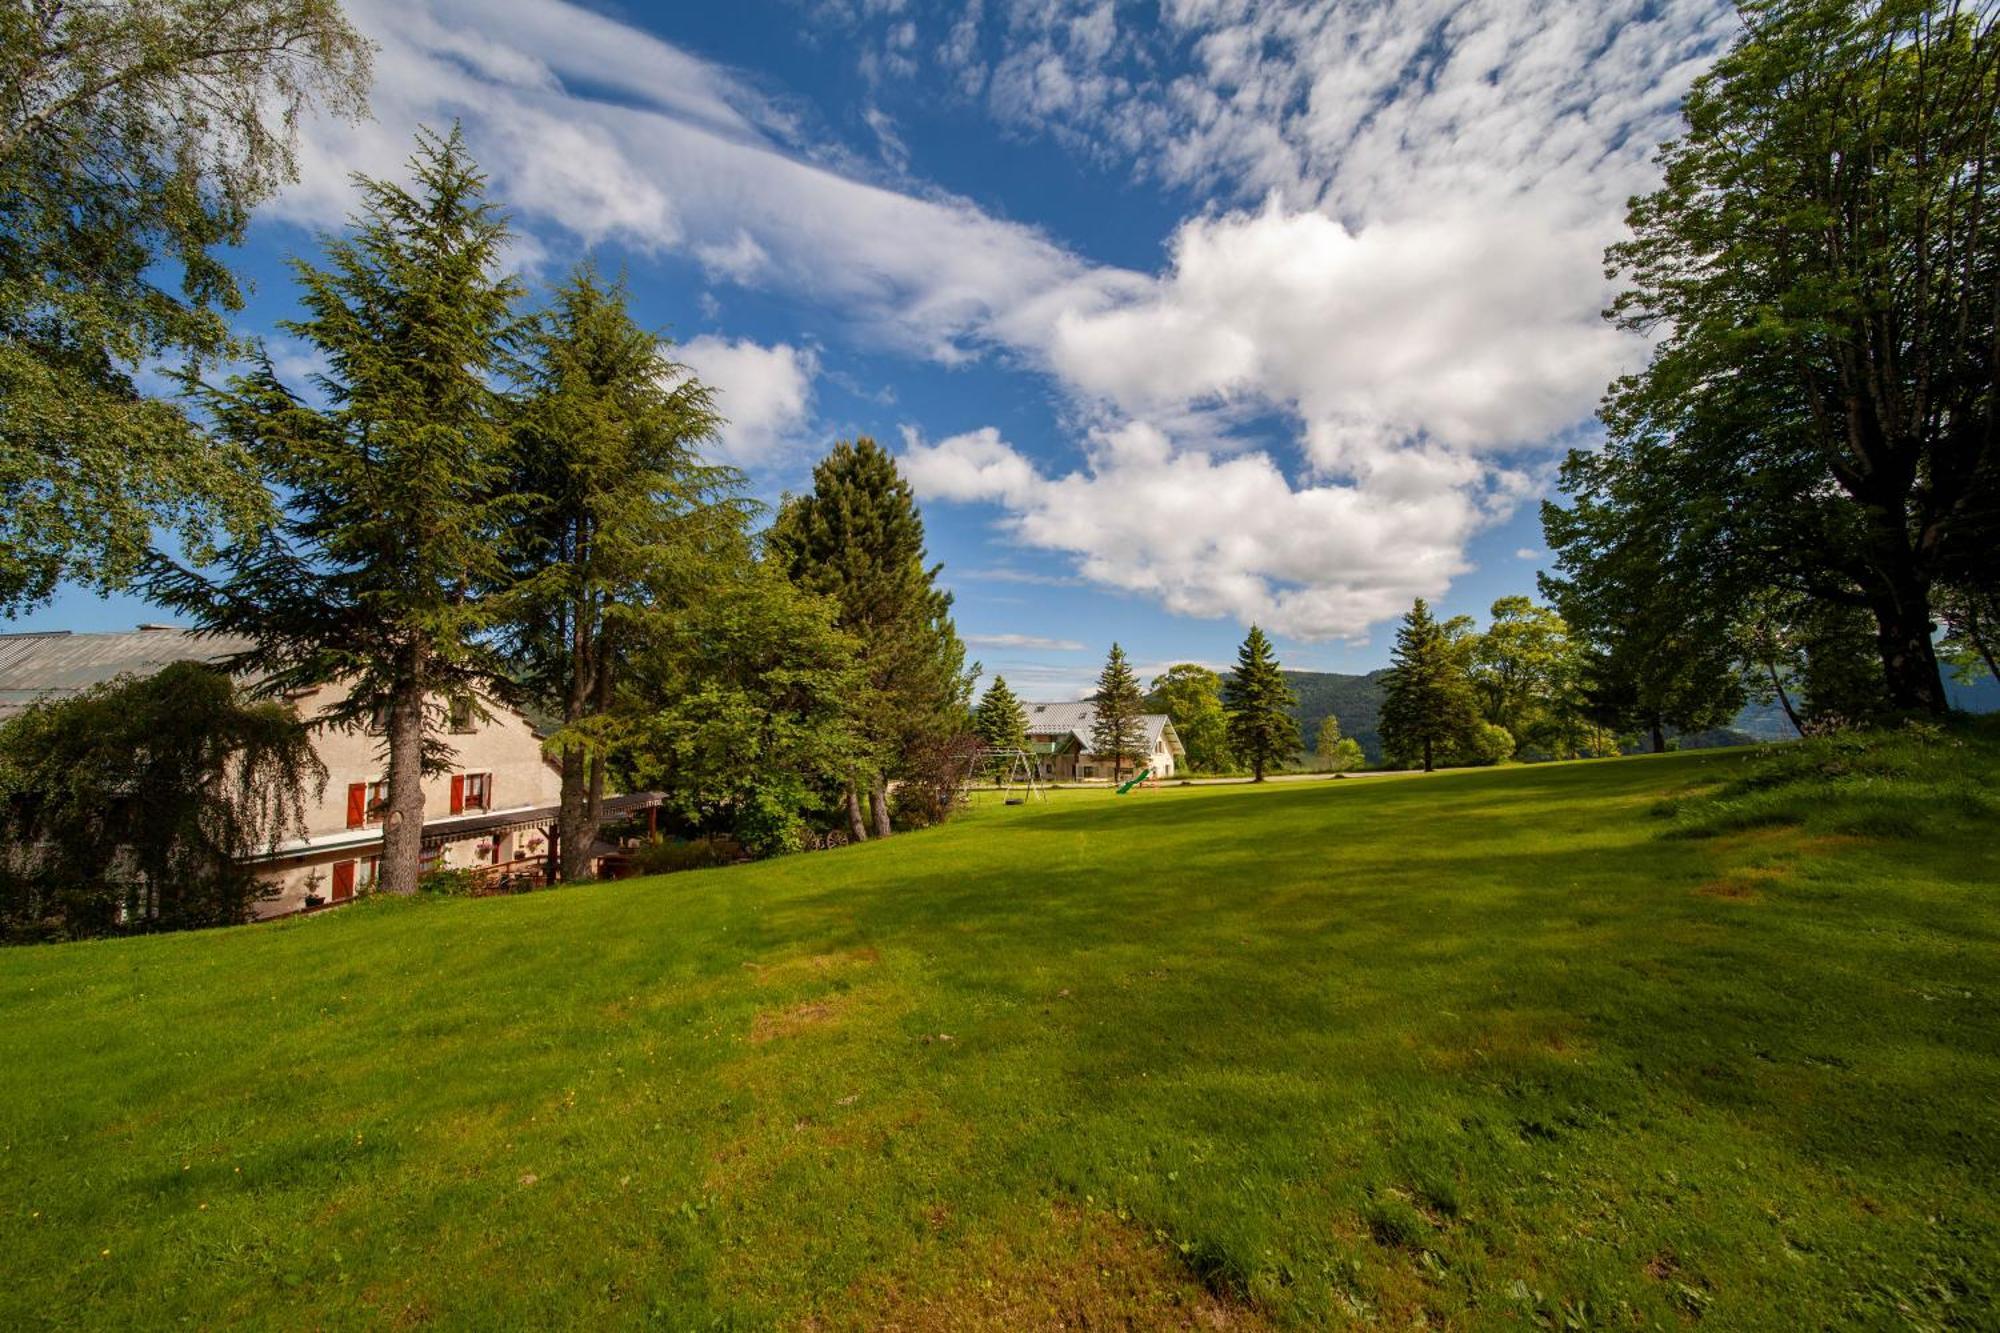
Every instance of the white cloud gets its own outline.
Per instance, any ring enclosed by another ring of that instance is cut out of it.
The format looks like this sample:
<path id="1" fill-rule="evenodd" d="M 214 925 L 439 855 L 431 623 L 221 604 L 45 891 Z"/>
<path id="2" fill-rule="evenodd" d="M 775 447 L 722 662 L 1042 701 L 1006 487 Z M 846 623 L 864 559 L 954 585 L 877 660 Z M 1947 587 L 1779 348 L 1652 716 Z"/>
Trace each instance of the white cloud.
<path id="1" fill-rule="evenodd" d="M 1328 480 L 1295 487 L 1265 452 L 1224 456 L 1175 446 L 1157 428 L 1137 422 L 1093 432 L 1086 467 L 1048 478 L 989 427 L 929 444 L 908 435 L 900 465 L 921 499 L 1002 504 L 1008 531 L 1029 545 L 1070 552 L 1085 578 L 1152 597 L 1177 614 L 1255 620 L 1287 636 L 1361 638 L 1371 624 L 1402 614 L 1414 596 L 1436 596 L 1467 566 L 1462 551 L 1471 534 L 1517 497 L 1474 462 L 1438 451 L 1405 450 L 1396 466 L 1403 472 L 1432 470 L 1442 479 L 1437 484 L 1368 486 Z"/>
<path id="2" fill-rule="evenodd" d="M 721 460 L 740 466 L 768 461 L 786 445 L 796 442 L 811 418 L 814 379 L 818 368 L 816 352 L 781 343 L 766 347 L 749 340 L 704 335 L 673 347 L 672 355 L 691 370 L 695 377 L 716 391 L 716 408 L 727 421 L 720 431 Z"/>
<path id="3" fill-rule="evenodd" d="M 1625 197 L 1648 186 L 1679 95 L 1731 19 L 1721 0 L 1615 0 L 1602 6 L 1544 6 L 1525 0 L 1166 0 L 1160 34 L 1127 30 L 1109 0 L 999 0 L 935 32 L 879 2 L 830 6 L 843 23 L 872 24 L 885 61 L 939 40 L 938 63 L 1011 127 L 1043 133 L 1208 202 L 1171 237 L 1169 264 L 1157 275 L 1092 264 L 1037 231 L 940 192 L 906 193 L 848 173 L 872 169 L 834 146 L 808 143 L 797 115 L 729 73 L 628 25 L 563 0 L 352 0 L 352 14 L 382 44 L 373 123 L 309 128 L 302 184 L 280 203 L 293 217 L 325 225 L 351 204 L 346 171 L 397 172 L 415 124 L 462 120 L 496 193 L 527 232 L 521 255 L 558 254 L 557 235 L 692 255 L 715 279 L 824 304 L 860 337 L 949 365 L 995 351 L 1059 381 L 1086 436 L 1080 466 L 1036 465 L 989 429 L 907 449 L 905 463 L 928 497 L 997 505 L 1020 542 L 1070 555 L 1081 575 L 1188 614 L 1258 618 L 1298 636 L 1355 636 L 1463 571 L 1465 542 L 1529 490 L 1548 437 L 1586 420 L 1603 385 L 1645 348 L 1604 328 L 1600 250 L 1618 231 Z M 810 419 L 811 352 L 699 338 L 680 351 L 722 386 L 737 460 L 767 457 Z M 1245 450 L 1237 424 L 1274 413 L 1297 428 L 1287 455 Z M 888 110 L 871 103 L 869 119 L 888 162 L 900 160 Z"/>
<path id="4" fill-rule="evenodd" d="M 1516 559 L 1524 561 L 1537 561 L 1546 557 L 1547 552 L 1539 548 L 1527 547 L 1517 548 L 1514 554 Z"/>
<path id="5" fill-rule="evenodd" d="M 965 634 L 961 636 L 968 645 L 976 647 L 985 647 L 1067 652 L 1084 651 L 1085 645 L 1077 640 L 1016 633 L 998 633 L 994 634 Z"/>

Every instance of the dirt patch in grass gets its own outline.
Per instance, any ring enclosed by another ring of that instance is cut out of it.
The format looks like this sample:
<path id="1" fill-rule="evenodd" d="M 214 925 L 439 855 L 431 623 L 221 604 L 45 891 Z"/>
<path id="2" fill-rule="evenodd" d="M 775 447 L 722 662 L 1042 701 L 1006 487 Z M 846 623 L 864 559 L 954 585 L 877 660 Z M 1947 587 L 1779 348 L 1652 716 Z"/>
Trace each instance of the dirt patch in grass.
<path id="1" fill-rule="evenodd" d="M 1094 1210 L 1057 1202 L 1033 1234 L 964 1240 L 955 1248 L 941 1281 L 922 1283 L 889 1273 L 862 1280 L 843 1294 L 845 1299 L 809 1318 L 800 1327 L 817 1331 L 862 1329 L 933 1333 L 949 1330 L 1082 1329 L 1261 1330 L 1272 1326 L 1259 1311 L 1207 1289 L 1169 1250 L 1140 1227 Z"/>
<path id="2" fill-rule="evenodd" d="M 753 1020 L 749 1039 L 754 1044 L 761 1044 L 796 1035 L 837 1021 L 846 1007 L 846 998 L 843 994 L 799 1003 L 782 1010 L 761 1010 Z"/>
<path id="3" fill-rule="evenodd" d="M 742 966 L 760 986 L 782 985 L 833 977 L 873 966 L 880 961 L 880 952 L 872 946 L 842 952 L 830 952 L 785 958 L 770 962 L 747 961 Z"/>
<path id="4" fill-rule="evenodd" d="M 1747 902 L 1759 900 L 1763 896 L 1758 888 L 1740 875 L 1707 881 L 1693 891 L 1698 896 L 1730 901 Z"/>

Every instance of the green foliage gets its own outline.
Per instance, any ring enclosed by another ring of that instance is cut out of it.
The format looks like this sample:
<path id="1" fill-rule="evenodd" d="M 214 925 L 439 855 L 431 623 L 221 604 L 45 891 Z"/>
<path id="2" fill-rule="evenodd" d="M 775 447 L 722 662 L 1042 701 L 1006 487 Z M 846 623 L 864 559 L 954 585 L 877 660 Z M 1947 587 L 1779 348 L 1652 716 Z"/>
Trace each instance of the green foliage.
<path id="1" fill-rule="evenodd" d="M 967 731 L 973 673 L 967 670 L 963 648 L 950 616 L 951 594 L 935 585 L 938 568 L 925 564 L 923 527 L 915 499 L 890 455 L 866 437 L 841 443 L 815 467 L 813 492 L 784 501 L 768 536 L 771 553 L 801 588 L 830 598 L 837 609 L 838 626 L 858 644 L 864 680 L 853 701 L 859 743 L 849 755 L 853 782 L 872 786 L 878 809 L 877 833 L 887 833 L 885 778 L 899 774 L 925 743 Z"/>
<path id="2" fill-rule="evenodd" d="M 416 882 L 419 893 L 439 897 L 471 897 L 477 894 L 484 880 L 477 870 L 468 867 L 432 869 L 421 874 Z"/>
<path id="3" fill-rule="evenodd" d="M 1135 767 L 1144 757 L 1141 717 L 1145 704 L 1139 683 L 1121 646 L 1113 643 L 1091 699 L 1094 711 L 1090 735 L 1091 753 L 1100 758 L 1110 758 L 1114 764 L 1113 781 L 1122 780 L 1129 764 Z"/>
<path id="4" fill-rule="evenodd" d="M 1343 739 L 1338 716 L 1330 715 L 1322 720 L 1315 737 L 1314 754 L 1322 767 L 1327 766 L 1338 752 Z"/>
<path id="5" fill-rule="evenodd" d="M 1502 763 L 1513 757 L 1516 743 L 1512 733 L 1505 727 L 1489 722 L 1481 721 L 1476 723 L 1462 750 L 1454 756 L 1456 762 L 1469 766 L 1490 766 Z"/>
<path id="6" fill-rule="evenodd" d="M 1426 773 L 1447 756 L 1480 752 L 1478 711 L 1467 669 L 1471 649 L 1466 627 L 1459 621 L 1437 623 L 1424 599 L 1418 598 L 1399 628 L 1381 712 L 1381 727 L 1385 756 L 1390 763 L 1405 766 L 1420 764 Z"/>
<path id="7" fill-rule="evenodd" d="M 1358 741 L 1350 737 L 1343 737 L 1335 744 L 1330 755 L 1322 763 L 1327 770 L 1336 773 L 1346 773 L 1362 768 L 1366 763 L 1366 755 Z"/>
<path id="8" fill-rule="evenodd" d="M 1223 690 L 1231 750 L 1238 760 L 1251 768 L 1254 781 L 1262 782 L 1268 769 L 1290 760 L 1301 748 L 1298 726 L 1291 713 L 1297 705 L 1280 670 L 1268 638 L 1253 624 L 1239 650 L 1237 662 Z"/>
<path id="9" fill-rule="evenodd" d="M 1591 731 L 1583 685 L 1586 657 L 1559 614 L 1522 596 L 1508 596 L 1492 603 L 1489 628 L 1473 640 L 1469 673 L 1485 721 L 1506 728 L 1511 738 L 1509 753 L 1536 750 L 1558 759 L 1574 758 L 1590 749 Z"/>
<path id="10" fill-rule="evenodd" d="M 1936 605 L 1945 633 L 1939 644 L 1940 657 L 1950 664 L 1957 679 L 1966 685 L 1975 682 L 1983 675 L 2000 682 L 2000 595 L 1992 591 L 1980 592 L 1958 587 L 1946 587 L 1938 591 Z"/>
<path id="11" fill-rule="evenodd" d="M 632 651 L 704 591 L 719 552 L 738 553 L 747 509 L 732 497 L 742 480 L 734 471 L 705 464 L 697 451 L 719 425 L 710 391 L 669 358 L 666 341 L 633 321 L 623 284 L 607 286 L 585 265 L 553 294 L 551 305 L 523 328 L 506 491 L 522 499 L 505 532 L 507 620 L 502 627 L 511 677 L 559 724 L 546 743 L 563 770 L 559 843 L 565 880 L 587 874 L 610 744 L 621 735 L 616 684 Z"/>
<path id="12" fill-rule="evenodd" d="M 1366 754 L 1380 756 L 1379 714 L 1384 690 L 1384 670 L 1361 675 L 1285 670 L 1282 676 L 1298 702 L 1293 714 L 1300 724 L 1302 734 L 1315 735 L 1322 719 L 1331 715 L 1339 720 L 1344 735 L 1357 740 Z"/>
<path id="13" fill-rule="evenodd" d="M 708 835 L 685 840 L 673 839 L 655 839 L 642 844 L 635 858 L 636 866 L 641 873 L 651 875 L 712 868 L 745 860 L 745 848 L 732 838 Z"/>
<path id="14" fill-rule="evenodd" d="M 802 592 L 770 561 L 751 561 L 746 555 L 737 565 L 720 567 L 704 594 L 670 622 L 659 626 L 637 647 L 622 709 L 631 717 L 629 738 L 620 748 L 620 772 L 632 785 L 666 792 L 676 813 L 700 829 L 731 834 L 760 856 L 799 850 L 814 823 L 826 820 L 854 762 L 853 700 L 862 688 L 854 641 L 834 627 L 831 601 Z"/>
<path id="15" fill-rule="evenodd" d="M 72 697 L 40 701 L 0 726 L 0 940 L 31 940 L 226 925 L 245 921 L 266 890 L 249 858 L 303 832 L 306 804 L 323 790 L 326 775 L 303 727 L 286 704 L 249 702 L 227 676 L 204 665 L 182 662 L 148 676 L 101 685 Z"/>
<path id="16" fill-rule="evenodd" d="M 1896 708 L 1941 711 L 1946 704 L 1933 653 L 1929 593 L 1936 584 L 1992 589 L 2000 579 L 2000 472 L 1989 460 L 1996 429 L 1994 259 L 2000 249 L 2000 29 L 1988 8 L 1942 0 L 1766 0 L 1746 6 L 1740 40 L 1696 83 L 1685 104 L 1686 132 L 1662 151 L 1663 185 L 1631 206 L 1632 239 L 1611 248 L 1606 262 L 1627 283 L 1612 312 L 1621 325 L 1659 339 L 1648 368 L 1613 385 L 1604 413 L 1611 439 L 1594 464 L 1573 455 L 1563 482 L 1580 506 L 1614 511 L 1551 531 L 1571 576 L 1590 583 L 1590 564 L 1627 546 L 1659 555 L 1650 583 L 1705 632 L 1758 590 L 1773 587 L 1871 611 L 1887 699 Z M 1617 523 L 1636 539 L 1593 552 Z"/>
<path id="17" fill-rule="evenodd" d="M 240 241 L 254 207 L 296 176 L 295 127 L 316 106 L 356 119 L 363 113 L 371 49 L 331 0 L 166 0 L 162 3 L 17 3 L 0 7 L 0 612 L 16 612 L 47 600 L 63 578 L 103 590 L 122 586 L 139 569 L 156 524 L 200 552 L 217 522 L 244 538 L 265 514 L 265 498 L 239 442 L 208 438 L 176 406 L 147 394 L 143 377 L 158 362 L 190 374 L 239 351 L 228 317 L 243 305 L 237 281 L 215 252 Z"/>
<path id="18" fill-rule="evenodd" d="M 1027 742 L 1027 717 L 1025 707 L 1006 684 L 1004 677 L 996 675 L 991 685 L 980 700 L 973 719 L 974 731 L 983 745 L 990 749 L 1025 749 Z"/>
<path id="19" fill-rule="evenodd" d="M 327 268 L 294 261 L 306 317 L 280 326 L 323 353 L 329 367 L 316 386 L 326 406 L 313 406 L 280 381 L 269 360 L 204 395 L 221 435 L 255 457 L 283 512 L 271 527 L 223 552 L 221 582 L 155 556 L 146 583 L 153 599 L 193 614 L 204 629 L 246 634 L 257 646 L 231 665 L 255 672 L 262 688 L 275 694 L 345 679 L 352 689 L 324 720 L 357 727 L 379 709 L 387 715 L 389 810 L 381 871 L 385 892 L 413 892 L 420 848 L 421 770 L 447 761 L 446 704 L 498 687 L 505 674 L 491 636 L 506 619 L 506 599 L 482 593 L 506 582 L 500 539 L 516 509 L 508 484 L 505 405 L 493 382 L 514 332 L 515 281 L 497 274 L 507 232 L 455 127 L 448 137 L 421 132 L 410 166 L 414 186 L 361 178 L 363 210 L 348 235 L 326 241 Z"/>
<path id="20" fill-rule="evenodd" d="M 1196 664 L 1176 664 L 1153 680 L 1151 690 L 1143 701 L 1143 711 L 1167 713 L 1185 750 L 1188 769 L 1197 772 L 1215 773 L 1232 771 L 1236 760 L 1229 747 L 1228 720 L 1222 701 L 1222 678 L 1216 672 Z"/>

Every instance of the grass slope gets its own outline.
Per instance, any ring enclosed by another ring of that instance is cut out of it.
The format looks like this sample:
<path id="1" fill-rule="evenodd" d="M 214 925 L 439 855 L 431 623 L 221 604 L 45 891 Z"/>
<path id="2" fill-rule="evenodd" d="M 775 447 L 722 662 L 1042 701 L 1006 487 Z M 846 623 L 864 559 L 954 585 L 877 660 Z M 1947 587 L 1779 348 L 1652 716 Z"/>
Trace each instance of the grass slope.
<path id="1" fill-rule="evenodd" d="M 1855 833 L 1833 816 L 1778 812 L 1770 781 L 1741 782 L 1704 808 L 1672 793 L 1744 774 L 1745 755 L 1712 753 L 1418 778 L 1062 797 L 1044 807 L 982 810 L 944 830 L 770 864 L 505 900 L 367 906 L 281 926 L 0 953 L 0 1327 L 169 1324 L 940 1327 L 1337 1325 L 1355 1319 L 1477 1327 L 1993 1325 L 2000 1097 L 2000 874 L 1989 820 L 1938 838 L 1872 805 Z"/>

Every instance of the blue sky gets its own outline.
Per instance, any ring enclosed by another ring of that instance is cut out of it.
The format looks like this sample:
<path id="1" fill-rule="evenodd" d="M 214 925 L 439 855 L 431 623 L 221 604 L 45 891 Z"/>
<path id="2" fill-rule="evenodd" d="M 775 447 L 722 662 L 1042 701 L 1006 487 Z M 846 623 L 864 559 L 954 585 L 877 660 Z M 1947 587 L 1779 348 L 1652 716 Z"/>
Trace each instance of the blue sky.
<path id="1" fill-rule="evenodd" d="M 730 425 L 719 448 L 767 499 L 806 484 L 812 461 L 835 439 L 870 433 L 900 454 L 974 655 L 1031 698 L 1080 694 L 1115 637 L 1147 673 L 1179 660 L 1226 663 L 1252 618 L 1272 632 L 1287 666 L 1356 672 L 1384 664 L 1395 618 L 1415 595 L 1476 615 L 1497 595 L 1531 591 L 1542 550 L 1536 508 L 1563 448 L 1592 440 L 1591 411 L 1607 380 L 1644 360 L 1644 343 L 1606 327 L 1600 259 L 1692 79 L 1728 34 L 1729 10 L 1708 0 L 1563 6 L 1528 3 L 999 0 L 932 8 L 907 0 L 588 6 L 553 0 L 350 0 L 349 11 L 380 46 L 371 120 L 304 126 L 301 181 L 264 212 L 240 261 L 256 290 L 241 327 L 263 335 L 293 307 L 283 263 L 351 208 L 346 173 L 397 174 L 416 126 L 460 120 L 520 233 L 513 259 L 539 285 L 586 257 L 629 274 L 641 318 L 675 338 L 678 355 L 720 390 Z M 116 628 L 150 616 L 142 603 L 71 592 L 13 627 Z M 310 350 L 273 338 L 280 367 L 310 369 Z"/>

